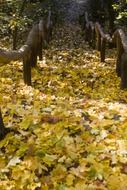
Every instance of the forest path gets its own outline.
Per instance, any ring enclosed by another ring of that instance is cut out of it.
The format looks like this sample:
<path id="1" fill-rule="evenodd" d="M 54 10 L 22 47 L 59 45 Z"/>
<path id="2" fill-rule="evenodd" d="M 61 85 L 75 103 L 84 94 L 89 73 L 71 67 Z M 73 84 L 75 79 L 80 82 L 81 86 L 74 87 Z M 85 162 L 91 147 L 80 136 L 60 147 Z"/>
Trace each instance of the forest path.
<path id="1" fill-rule="evenodd" d="M 87 6 L 87 1 L 89 0 L 69 0 L 61 1 L 63 0 L 58 0 L 57 3 L 59 8 L 58 12 L 61 13 L 62 13 L 63 19 L 64 22 L 67 23 L 78 23 L 79 18 L 79 14 L 80 15 L 83 13 Z"/>
<path id="2" fill-rule="evenodd" d="M 115 72 L 115 52 L 112 50 L 106 52 L 106 62 L 101 64 L 98 52 L 90 48 L 88 44 L 85 42 L 83 33 L 77 21 L 78 14 L 70 17 L 72 10 L 77 10 L 75 2 L 71 9 L 69 1 L 65 0 L 63 5 L 67 7 L 63 22 L 54 28 L 53 34 L 53 38 L 47 49 L 43 50 L 43 60 L 38 62 L 37 67 L 32 69 L 32 87 L 24 85 L 22 78 L 22 62 L 13 62 L 0 68 L 1 78 L 0 80 L 1 84 L 0 92 L 1 96 L 1 107 L 3 114 L 5 126 L 16 130 L 8 134 L 3 141 L 0 142 L 0 168 L 1 170 L 0 189 L 19 190 L 29 189 L 30 190 L 98 190 L 120 190 L 127 189 L 127 143 L 126 139 L 127 133 L 127 91 L 120 90 L 120 81 Z"/>
<path id="3" fill-rule="evenodd" d="M 64 21 L 68 23 L 77 23 L 79 20 L 79 16 L 83 13 L 84 13 L 85 8 L 86 6 L 87 0 L 70 0 L 69 2 L 68 0 L 68 5 L 67 10 L 65 7 L 64 11 L 65 9 L 65 16 Z"/>
<path id="4" fill-rule="evenodd" d="M 48 135 L 48 141 L 46 138 L 46 147 L 49 153 L 57 156 L 56 162 L 52 161 L 53 169 L 48 176 L 48 180 L 56 179 L 54 188 L 49 184 L 46 185 L 51 189 L 83 190 L 90 189 L 94 190 L 99 189 L 110 190 L 117 189 L 116 182 L 117 177 L 120 176 L 117 185 L 120 184 L 119 190 L 126 189 L 127 180 L 122 173 L 122 171 L 126 172 L 125 169 L 126 164 L 123 164 L 126 153 L 126 141 L 124 141 L 126 131 L 127 105 L 126 107 L 127 97 L 127 92 L 121 91 L 119 87 L 120 81 L 115 72 L 115 55 L 113 51 L 106 52 L 106 62 L 101 64 L 99 53 L 89 47 L 85 40 L 79 24 L 67 19 L 69 21 L 63 23 L 54 29 L 53 39 L 50 44 L 48 49 L 43 53 L 43 61 L 39 63 L 39 75 L 34 74 L 33 81 L 35 81 L 35 88 L 39 89 L 43 95 L 41 107 L 42 113 L 43 128 L 43 133 Z M 41 129 L 37 131 L 37 138 L 40 139 Z M 59 174 L 58 170 L 61 170 L 61 175 Z M 64 175 L 64 170 L 67 173 Z"/>

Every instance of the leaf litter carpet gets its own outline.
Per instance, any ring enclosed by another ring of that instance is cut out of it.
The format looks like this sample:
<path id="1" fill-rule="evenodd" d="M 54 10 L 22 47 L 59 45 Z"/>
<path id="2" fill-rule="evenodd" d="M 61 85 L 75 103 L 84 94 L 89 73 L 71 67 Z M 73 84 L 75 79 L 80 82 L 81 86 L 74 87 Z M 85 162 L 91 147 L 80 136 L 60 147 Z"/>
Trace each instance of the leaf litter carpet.
<path id="1" fill-rule="evenodd" d="M 0 81 L 0 97 L 1 105 L 5 126 L 14 130 L 5 137 L 0 143 L 0 189 L 3 190 L 94 190 L 127 190 L 127 95 L 127 91 L 120 90 L 120 79 L 116 76 L 115 69 L 115 59 L 116 57 L 115 50 L 108 50 L 106 53 L 106 63 L 100 63 L 99 53 L 91 49 L 84 40 L 83 33 L 78 25 L 65 24 L 54 29 L 53 39 L 50 44 L 48 49 L 45 49 L 43 53 L 43 60 L 38 62 L 37 68 L 32 69 L 32 87 L 24 86 L 22 78 L 22 63 L 16 62 L 0 67 L 0 72 L 1 76 Z"/>

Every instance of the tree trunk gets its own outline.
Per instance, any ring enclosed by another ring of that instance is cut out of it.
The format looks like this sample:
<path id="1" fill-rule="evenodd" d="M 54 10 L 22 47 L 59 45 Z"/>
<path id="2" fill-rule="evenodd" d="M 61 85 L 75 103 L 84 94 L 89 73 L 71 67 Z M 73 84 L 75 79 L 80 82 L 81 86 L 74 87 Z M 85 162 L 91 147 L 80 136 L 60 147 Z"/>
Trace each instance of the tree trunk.
<path id="1" fill-rule="evenodd" d="M 0 140 L 4 138 L 5 136 L 9 131 L 7 128 L 5 128 L 3 121 L 1 110 L 0 108 Z"/>
<path id="2" fill-rule="evenodd" d="M 18 28 L 17 23 L 15 27 L 14 26 L 13 35 L 13 50 L 16 50 L 17 44 Z M 19 12 L 19 16 L 17 17 L 21 17 L 24 10 L 25 6 L 27 2 L 27 0 L 23 0 L 21 8 Z"/>

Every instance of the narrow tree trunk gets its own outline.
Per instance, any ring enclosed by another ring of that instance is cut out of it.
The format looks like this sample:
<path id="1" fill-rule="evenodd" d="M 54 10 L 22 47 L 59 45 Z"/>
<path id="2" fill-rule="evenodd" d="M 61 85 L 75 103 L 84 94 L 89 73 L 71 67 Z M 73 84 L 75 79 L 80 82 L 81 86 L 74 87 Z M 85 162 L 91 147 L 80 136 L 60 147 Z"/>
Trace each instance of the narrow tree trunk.
<path id="1" fill-rule="evenodd" d="M 13 32 L 13 50 L 16 50 L 17 44 L 17 39 L 18 29 L 17 25 L 16 25 Z"/>
<path id="2" fill-rule="evenodd" d="M 101 62 L 104 62 L 105 60 L 105 54 L 106 44 L 106 40 L 107 39 L 103 38 L 101 40 Z"/>
<path id="3" fill-rule="evenodd" d="M 31 68 L 30 59 L 29 59 L 26 57 L 24 57 L 23 60 L 23 73 L 24 83 L 28 85 L 29 86 L 31 86 Z"/>
<path id="4" fill-rule="evenodd" d="M 5 127 L 3 121 L 1 110 L 0 111 L 0 140 L 3 139 L 9 130 L 6 128 Z"/>
<path id="5" fill-rule="evenodd" d="M 13 35 L 13 50 L 16 50 L 17 44 L 18 28 L 17 24 L 14 28 Z M 19 17 L 21 17 L 24 10 L 25 6 L 27 2 L 27 0 L 23 0 L 21 8 L 19 12 Z"/>

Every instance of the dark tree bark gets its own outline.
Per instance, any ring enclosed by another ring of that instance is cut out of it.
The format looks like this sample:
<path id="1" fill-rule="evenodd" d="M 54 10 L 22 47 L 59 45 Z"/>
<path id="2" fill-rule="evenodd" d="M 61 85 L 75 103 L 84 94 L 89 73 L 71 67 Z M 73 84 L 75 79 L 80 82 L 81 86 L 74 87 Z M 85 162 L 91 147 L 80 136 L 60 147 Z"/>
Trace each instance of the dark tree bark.
<path id="1" fill-rule="evenodd" d="M 31 56 L 32 52 L 30 47 L 28 45 L 24 45 L 22 48 L 23 54 L 23 73 L 24 83 L 29 86 L 31 86 Z"/>
<path id="2" fill-rule="evenodd" d="M 109 29 L 110 33 L 113 33 L 115 26 L 114 28 L 115 15 L 116 17 L 115 13 L 116 14 L 114 10 L 112 4 L 113 6 L 114 0 L 106 0 L 105 2 L 107 5 L 108 18 L 109 22 Z"/>
<path id="3" fill-rule="evenodd" d="M 13 50 L 16 50 L 17 45 L 17 41 L 18 29 L 17 24 L 14 29 L 12 34 L 13 38 Z"/>
<path id="4" fill-rule="evenodd" d="M 110 44 L 112 44 L 112 39 L 110 35 L 109 34 L 105 34 L 103 31 L 103 30 L 100 31 L 101 35 L 101 54 L 100 52 L 101 58 L 101 62 L 104 62 L 105 61 L 105 57 L 106 47 L 107 43 Z"/>
<path id="5" fill-rule="evenodd" d="M 104 24 L 105 20 L 105 10 L 104 12 L 105 8 L 105 5 L 103 0 L 90 0 L 89 3 L 89 12 L 91 16 L 92 21 L 95 22 L 99 22 L 102 26 Z"/>
<path id="6" fill-rule="evenodd" d="M 30 61 L 32 67 L 35 67 L 37 63 L 37 57 L 39 50 L 40 39 L 39 38 L 39 25 L 37 24 L 35 24 L 32 28 L 28 36 L 27 40 L 25 44 L 26 45 L 30 47 L 32 54 L 31 52 Z"/>
<path id="7" fill-rule="evenodd" d="M 46 28 L 47 26 L 47 40 L 48 44 L 51 39 L 52 35 L 52 33 L 53 23 L 51 18 L 52 14 L 51 15 L 51 10 L 49 10 L 48 14 Z"/>
<path id="8" fill-rule="evenodd" d="M 91 48 L 95 48 L 95 27 L 93 22 L 91 20 L 89 23 L 89 33 L 90 37 L 89 37 L 90 39 L 89 42 L 90 40 L 89 44 L 93 47 Z"/>
<path id="9" fill-rule="evenodd" d="M 121 59 L 121 89 L 127 88 L 127 49 L 126 52 L 123 53 Z"/>
<path id="10" fill-rule="evenodd" d="M 95 23 L 95 27 L 96 37 L 96 47 L 99 52 L 100 50 L 101 62 L 104 62 L 105 60 L 105 55 L 106 47 L 106 43 L 111 43 L 112 41 L 112 39 L 109 34 L 105 34 L 99 23 Z"/>
<path id="11" fill-rule="evenodd" d="M 39 48 L 38 52 L 39 56 L 39 59 L 42 60 L 42 49 L 45 45 L 46 47 L 47 39 L 47 32 L 46 21 L 42 18 L 39 23 Z"/>
<path id="12" fill-rule="evenodd" d="M 13 50 L 16 50 L 17 44 L 18 28 L 17 24 L 14 28 L 13 32 L 12 36 L 13 34 Z M 25 6 L 27 2 L 27 0 L 23 0 L 21 8 L 19 12 L 19 17 L 21 17 L 24 10 Z"/>
<path id="13" fill-rule="evenodd" d="M 95 26 L 96 40 L 96 49 L 99 51 L 101 51 L 101 32 L 100 34 L 101 27 L 99 23 L 97 22 L 96 21 Z"/>
<path id="14" fill-rule="evenodd" d="M 39 59 L 42 60 L 42 48 L 46 47 L 50 40 L 51 40 L 52 34 L 52 30 L 53 24 L 51 18 L 51 11 L 49 10 L 48 14 L 47 19 L 42 18 L 39 23 L 39 51 L 38 49 L 39 53 L 38 51 L 39 57 Z"/>
<path id="15" fill-rule="evenodd" d="M 2 140 L 9 131 L 9 129 L 5 128 L 3 121 L 1 110 L 0 108 L 0 140 Z"/>
<path id="16" fill-rule="evenodd" d="M 103 38 L 101 38 L 101 62 L 104 62 L 105 60 L 105 55 L 106 45 L 106 41 L 105 37 Z"/>
<path id="17" fill-rule="evenodd" d="M 124 52 L 126 48 L 124 47 L 127 46 L 126 44 L 125 46 L 126 39 L 125 35 L 122 29 L 117 29 L 114 33 L 112 37 L 113 39 L 114 44 L 116 45 L 117 51 L 117 55 L 116 68 L 116 72 L 119 77 L 121 76 L 121 59 L 122 55 Z"/>
<path id="18" fill-rule="evenodd" d="M 85 14 L 84 24 L 85 34 L 85 41 L 88 41 L 89 43 L 89 24 L 88 13 L 86 11 Z"/>
<path id="19" fill-rule="evenodd" d="M 89 6 L 89 13 L 91 16 L 92 21 L 95 22 L 99 22 L 104 28 L 105 22 L 107 22 L 108 20 L 109 30 L 111 34 L 114 30 L 114 22 L 116 15 L 115 11 L 114 10 L 112 4 L 113 6 L 114 0 L 90 0 L 89 2 L 88 0 Z"/>

